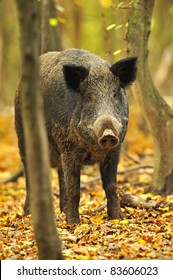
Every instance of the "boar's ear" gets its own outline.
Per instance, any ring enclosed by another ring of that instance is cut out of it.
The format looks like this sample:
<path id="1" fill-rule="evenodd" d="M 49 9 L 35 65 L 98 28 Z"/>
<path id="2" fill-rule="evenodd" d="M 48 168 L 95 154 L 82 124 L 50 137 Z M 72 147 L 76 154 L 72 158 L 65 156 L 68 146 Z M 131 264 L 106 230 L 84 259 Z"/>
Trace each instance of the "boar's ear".
<path id="1" fill-rule="evenodd" d="M 133 57 L 129 57 L 121 60 L 112 65 L 110 69 L 113 73 L 114 74 L 120 78 L 121 86 L 124 87 L 125 87 L 131 84 L 136 78 L 137 66 L 136 67 L 137 61 L 137 57 L 135 56 Z"/>
<path id="2" fill-rule="evenodd" d="M 90 66 L 86 67 L 78 65 L 72 64 L 65 64 L 67 65 L 63 65 L 63 71 L 65 80 L 69 88 L 74 89 L 74 90 L 78 88 L 80 82 L 85 79 L 88 75 L 89 74 L 89 70 Z"/>

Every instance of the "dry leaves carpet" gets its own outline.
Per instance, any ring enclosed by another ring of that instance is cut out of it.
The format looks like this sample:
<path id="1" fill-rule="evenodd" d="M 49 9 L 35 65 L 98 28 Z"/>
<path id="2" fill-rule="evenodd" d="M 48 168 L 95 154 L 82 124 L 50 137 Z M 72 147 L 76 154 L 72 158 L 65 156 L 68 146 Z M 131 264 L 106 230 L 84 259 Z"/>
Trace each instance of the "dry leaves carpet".
<path id="1" fill-rule="evenodd" d="M 65 221 L 64 215 L 59 213 L 58 183 L 56 171 L 52 169 L 52 184 L 55 213 L 57 225 L 63 245 L 63 252 L 65 259 L 89 260 L 93 259 L 173 259 L 173 211 L 167 207 L 147 210 L 142 208 L 134 208 L 128 207 L 122 208 L 125 218 L 123 221 L 113 220 L 107 220 L 106 209 L 97 212 L 97 208 L 105 202 L 105 196 L 101 186 L 101 182 L 98 178 L 98 171 L 96 166 L 83 168 L 81 176 L 81 198 L 80 205 L 81 223 L 78 225 L 68 225 Z M 11 182 L 0 185 L 0 259 L 37 259 L 37 247 L 34 238 L 31 216 L 23 216 L 23 208 L 25 196 L 25 185 L 24 178 L 20 177 L 16 182 Z M 142 118 L 134 107 L 133 113 L 130 117 L 130 125 L 122 153 L 119 170 L 127 170 L 132 167 L 140 166 L 140 163 L 147 164 L 153 164 L 153 154 L 150 136 L 146 126 Z M 21 165 L 18 153 L 17 140 L 14 128 L 14 119 L 12 115 L 6 114 L 1 114 L 0 117 L 0 181 L 6 179 L 18 169 Z M 159 201 L 173 201 L 173 195 L 166 198 L 143 192 L 151 183 L 153 168 L 139 168 L 130 172 L 124 172 L 118 176 L 119 187 L 127 193 Z"/>

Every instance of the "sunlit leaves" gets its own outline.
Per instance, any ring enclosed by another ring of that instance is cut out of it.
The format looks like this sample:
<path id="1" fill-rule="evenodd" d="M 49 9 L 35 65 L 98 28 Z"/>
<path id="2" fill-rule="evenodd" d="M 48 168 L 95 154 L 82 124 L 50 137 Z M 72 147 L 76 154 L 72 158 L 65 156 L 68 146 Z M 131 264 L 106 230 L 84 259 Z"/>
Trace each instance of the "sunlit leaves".
<path id="1" fill-rule="evenodd" d="M 50 26 L 55 26 L 59 23 L 58 22 L 57 18 L 50 18 L 49 21 Z"/>
<path id="2" fill-rule="evenodd" d="M 57 25 L 59 23 L 65 24 L 63 23 L 65 23 L 65 19 L 61 17 L 56 17 L 58 18 L 49 18 L 49 25 L 53 27 Z"/>
<path id="3" fill-rule="evenodd" d="M 114 52 L 113 53 L 114 57 L 115 56 L 121 53 L 122 51 L 123 50 L 118 50 Z"/>
<path id="4" fill-rule="evenodd" d="M 105 29 L 108 30 L 115 29 L 116 30 L 121 29 L 124 25 L 120 24 L 121 25 L 112 24 L 110 25 Z M 126 26 L 127 25 L 125 25 L 125 26 Z"/>
<path id="5" fill-rule="evenodd" d="M 114 28 L 115 28 L 116 24 L 113 24 L 109 25 L 106 29 L 106 30 L 110 30 Z"/>
<path id="6" fill-rule="evenodd" d="M 64 13 L 65 11 L 64 7 L 63 7 L 59 5 L 55 5 L 55 7 L 59 12 Z"/>
<path id="7" fill-rule="evenodd" d="M 123 2 L 120 2 L 117 6 L 117 8 L 121 8 L 123 6 Z"/>
<path id="8" fill-rule="evenodd" d="M 100 5 L 104 8 L 110 8 L 111 4 L 112 6 L 113 1 L 111 0 L 100 0 Z"/>

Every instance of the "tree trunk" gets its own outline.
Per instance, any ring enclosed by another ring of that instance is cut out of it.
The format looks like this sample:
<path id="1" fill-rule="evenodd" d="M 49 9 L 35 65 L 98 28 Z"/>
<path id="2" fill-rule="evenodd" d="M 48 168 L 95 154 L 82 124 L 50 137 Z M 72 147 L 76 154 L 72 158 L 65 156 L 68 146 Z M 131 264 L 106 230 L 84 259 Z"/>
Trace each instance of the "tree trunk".
<path id="1" fill-rule="evenodd" d="M 39 18 L 41 30 L 40 35 L 40 54 L 45 53 L 49 51 L 60 51 L 63 49 L 60 34 L 59 29 L 59 25 L 53 26 L 52 27 L 49 23 L 49 19 L 52 18 L 56 18 L 57 16 L 57 11 L 55 7 L 55 4 L 53 0 L 46 0 L 38 2 L 39 8 Z"/>
<path id="2" fill-rule="evenodd" d="M 81 31 L 81 26 L 82 14 L 82 10 L 80 6 L 78 4 L 74 3 L 73 6 L 73 11 L 72 9 L 73 14 L 74 24 L 74 39 L 75 37 L 74 43 L 76 48 L 79 48 L 80 47 Z"/>
<path id="3" fill-rule="evenodd" d="M 154 4 L 154 0 L 135 0 L 130 15 L 127 37 L 128 51 L 129 55 L 136 55 L 139 57 L 138 62 L 138 70 L 137 81 L 134 86 L 134 96 L 148 124 L 152 134 L 154 143 L 154 156 L 155 164 L 153 182 L 150 191 L 164 195 L 171 194 L 173 193 L 173 112 L 158 92 L 153 83 L 148 66 L 148 41 L 150 32 L 152 12 Z"/>
<path id="4" fill-rule="evenodd" d="M 27 163 L 27 170 L 29 177 L 31 192 L 31 211 L 36 241 L 38 246 L 39 259 L 63 259 L 61 251 L 61 247 L 55 224 L 50 183 L 49 174 L 49 164 L 47 138 L 43 118 L 43 112 L 40 101 L 39 80 L 39 65 L 38 61 L 39 47 L 38 10 L 38 5 L 36 0 L 25 1 L 21 0 L 16 0 L 18 15 L 18 19 L 20 28 L 21 40 L 22 68 L 21 88 L 22 108 L 22 114 L 24 130 L 25 143 Z"/>

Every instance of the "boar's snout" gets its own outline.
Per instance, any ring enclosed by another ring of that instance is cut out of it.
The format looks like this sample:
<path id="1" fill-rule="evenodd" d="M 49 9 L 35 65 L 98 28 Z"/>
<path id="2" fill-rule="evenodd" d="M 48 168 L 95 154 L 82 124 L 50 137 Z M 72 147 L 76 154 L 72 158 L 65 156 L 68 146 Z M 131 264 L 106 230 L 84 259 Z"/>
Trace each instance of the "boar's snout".
<path id="1" fill-rule="evenodd" d="M 115 145 L 116 147 L 119 141 L 119 139 L 114 133 L 111 129 L 105 129 L 103 132 L 102 136 L 98 139 L 98 142 L 102 148 L 111 149 L 115 147 Z"/>
<path id="2" fill-rule="evenodd" d="M 102 115 L 96 121 L 94 125 L 94 129 L 95 133 L 98 138 L 98 144 L 103 148 L 108 149 L 112 149 L 119 144 L 119 136 L 122 130 L 122 126 L 116 118 L 108 116 Z"/>

